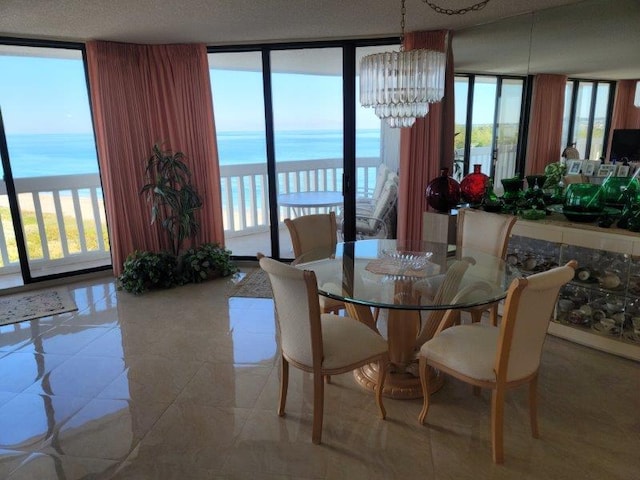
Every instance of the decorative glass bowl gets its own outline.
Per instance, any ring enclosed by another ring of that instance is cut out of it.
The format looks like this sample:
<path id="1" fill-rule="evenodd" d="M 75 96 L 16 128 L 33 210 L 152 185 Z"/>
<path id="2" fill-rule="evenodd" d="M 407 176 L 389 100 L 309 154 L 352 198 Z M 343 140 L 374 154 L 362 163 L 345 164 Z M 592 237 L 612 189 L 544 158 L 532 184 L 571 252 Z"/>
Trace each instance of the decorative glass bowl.
<path id="1" fill-rule="evenodd" d="M 563 211 L 573 213 L 587 213 L 600 214 L 603 210 L 604 205 L 602 191 L 600 185 L 585 183 L 569 184 L 566 190 Z"/>
<path id="2" fill-rule="evenodd" d="M 603 202 L 609 206 L 620 207 L 624 206 L 627 197 L 636 198 L 636 196 L 640 191 L 640 185 L 637 178 L 621 177 L 612 177 L 605 180 L 602 185 Z"/>
<path id="3" fill-rule="evenodd" d="M 392 250 L 383 250 L 382 252 L 385 258 L 390 260 L 396 266 L 403 270 L 421 270 L 426 267 L 433 253 L 431 252 L 416 252 Z"/>

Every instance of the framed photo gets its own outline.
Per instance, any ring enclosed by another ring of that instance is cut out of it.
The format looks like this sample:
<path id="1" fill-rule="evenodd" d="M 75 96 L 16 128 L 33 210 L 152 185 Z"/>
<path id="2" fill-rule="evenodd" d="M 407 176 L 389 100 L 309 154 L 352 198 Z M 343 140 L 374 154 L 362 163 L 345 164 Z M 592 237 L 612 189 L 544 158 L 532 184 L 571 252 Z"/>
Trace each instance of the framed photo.
<path id="1" fill-rule="evenodd" d="M 590 161 L 586 161 L 583 170 L 583 174 L 587 176 L 592 176 L 595 174 L 596 168 L 597 162 Z"/>
<path id="2" fill-rule="evenodd" d="M 617 165 L 613 164 L 601 164 L 597 172 L 597 176 L 600 177 L 614 176 L 615 174 Z"/>
<path id="3" fill-rule="evenodd" d="M 573 175 L 580 174 L 581 172 L 582 164 L 582 160 L 567 160 L 567 175 Z"/>
<path id="4" fill-rule="evenodd" d="M 629 175 L 630 167 L 627 165 L 620 165 L 617 170 L 617 176 L 620 177 L 626 177 Z"/>

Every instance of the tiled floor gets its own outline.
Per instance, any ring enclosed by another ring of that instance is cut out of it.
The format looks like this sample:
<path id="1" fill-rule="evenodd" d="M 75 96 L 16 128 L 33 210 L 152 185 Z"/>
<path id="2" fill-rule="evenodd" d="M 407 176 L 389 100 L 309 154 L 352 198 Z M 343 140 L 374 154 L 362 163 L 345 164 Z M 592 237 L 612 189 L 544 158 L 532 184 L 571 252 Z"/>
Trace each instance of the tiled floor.
<path id="1" fill-rule="evenodd" d="M 76 312 L 0 327 L 0 479 L 279 479 L 389 479 L 412 478 L 447 479 L 640 479 L 640 365 L 551 337 L 546 342 L 540 381 L 540 440 L 529 435 L 525 389 L 519 389 L 509 394 L 506 415 L 506 462 L 503 467 L 492 464 L 489 434 L 489 394 L 474 397 L 468 387 L 452 379 L 434 396 L 426 427 L 417 424 L 420 401 L 386 400 L 387 421 L 379 420 L 372 395 L 359 389 L 350 375 L 337 376 L 326 389 L 323 445 L 311 444 L 312 383 L 309 376 L 292 368 L 286 418 L 276 416 L 279 373 L 272 302 L 268 299 L 228 298 L 229 281 L 225 279 L 135 297 L 115 290 L 111 277 L 69 285 L 80 310 Z"/>

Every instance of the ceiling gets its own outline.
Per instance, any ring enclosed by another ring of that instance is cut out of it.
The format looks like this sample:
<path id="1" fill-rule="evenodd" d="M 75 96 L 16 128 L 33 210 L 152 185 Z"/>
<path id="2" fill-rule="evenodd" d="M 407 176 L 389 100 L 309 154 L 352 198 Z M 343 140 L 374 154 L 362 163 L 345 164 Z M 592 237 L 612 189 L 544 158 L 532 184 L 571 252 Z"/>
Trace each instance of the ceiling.
<path id="1" fill-rule="evenodd" d="M 75 41 L 95 39 L 136 43 L 182 43 L 201 42 L 211 45 L 226 45 L 397 36 L 400 32 L 400 0 L 392 0 L 110 0 L 0 0 L 0 36 Z M 421 0 L 406 0 L 406 31 L 449 29 L 454 31 L 454 53 L 457 71 L 483 73 L 524 74 L 528 72 L 563 73 L 582 78 L 623 79 L 640 78 L 640 28 L 640 0 L 490 0 L 484 9 L 454 16 L 437 13 Z M 477 0 L 431 0 L 444 8 L 461 8 L 473 4 Z"/>

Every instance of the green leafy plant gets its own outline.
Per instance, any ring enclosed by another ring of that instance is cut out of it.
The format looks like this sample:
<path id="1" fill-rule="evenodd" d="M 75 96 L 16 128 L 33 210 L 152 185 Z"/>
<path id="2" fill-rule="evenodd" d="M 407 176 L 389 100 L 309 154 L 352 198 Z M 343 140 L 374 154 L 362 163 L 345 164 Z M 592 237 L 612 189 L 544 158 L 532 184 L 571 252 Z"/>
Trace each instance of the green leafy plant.
<path id="1" fill-rule="evenodd" d="M 566 165 L 559 162 L 549 163 L 545 168 L 544 172 L 546 179 L 542 189 L 557 188 L 559 184 L 563 179 L 566 174 L 567 170 Z"/>
<path id="2" fill-rule="evenodd" d="M 227 276 L 238 271 L 237 267 L 231 262 L 231 251 L 223 247 L 216 243 L 204 243 L 197 247 L 189 249 L 181 256 L 182 272 L 182 279 L 184 283 L 198 283 L 210 278 Z"/>
<path id="3" fill-rule="evenodd" d="M 167 252 L 157 253 L 146 251 L 135 251 L 128 256 L 123 265 L 123 272 L 118 278 L 118 288 L 137 295 L 141 294 L 150 289 L 161 288 L 170 288 L 177 284 L 176 272 L 177 266 L 177 258 L 172 254 Z"/>
<path id="4" fill-rule="evenodd" d="M 191 183 L 191 173 L 184 161 L 185 155 L 181 152 L 173 152 L 169 150 L 162 150 L 161 145 L 157 143 L 152 147 L 152 155 L 148 158 L 145 173 L 148 183 L 142 187 L 141 195 L 146 195 L 147 200 L 151 205 L 151 225 L 160 220 L 163 228 L 167 231 L 174 255 L 178 256 L 185 239 L 193 237 L 198 233 L 200 225 L 196 215 L 197 211 L 202 207 L 202 200 Z"/>

